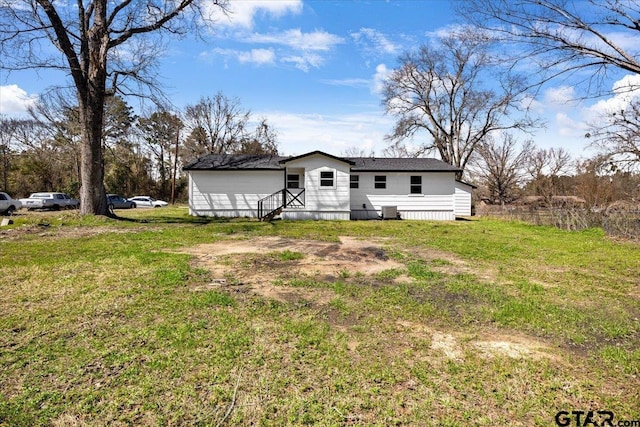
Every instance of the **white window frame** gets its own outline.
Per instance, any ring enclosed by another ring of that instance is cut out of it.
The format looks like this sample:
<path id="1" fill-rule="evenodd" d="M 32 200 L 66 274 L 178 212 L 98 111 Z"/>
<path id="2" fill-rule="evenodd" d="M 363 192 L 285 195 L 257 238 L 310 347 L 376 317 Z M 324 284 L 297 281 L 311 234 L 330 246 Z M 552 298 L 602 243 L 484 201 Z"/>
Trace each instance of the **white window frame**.
<path id="1" fill-rule="evenodd" d="M 360 175 L 350 175 L 350 189 L 358 189 L 359 187 L 360 179 L 359 181 Z"/>
<path id="2" fill-rule="evenodd" d="M 287 189 L 298 189 L 302 187 L 300 185 L 301 181 L 301 175 L 298 173 L 287 173 L 287 180 L 286 185 Z M 289 176 L 297 176 L 297 180 L 290 180 Z M 289 184 L 293 183 L 297 183 L 297 187 L 293 187 Z"/>
<path id="3" fill-rule="evenodd" d="M 374 178 L 374 189 L 386 189 L 387 187 L 387 176 L 385 175 L 375 175 Z M 379 179 L 379 178 L 383 178 L 384 179 Z"/>
<path id="4" fill-rule="evenodd" d="M 328 189 L 326 190 L 336 189 L 337 179 L 337 174 L 335 169 L 330 169 L 326 168 L 328 169 L 322 169 L 319 171 L 318 178 L 318 184 L 320 189 Z M 323 173 L 330 173 L 332 174 L 332 178 L 323 178 Z M 323 181 L 327 181 L 328 180 L 331 179 L 332 185 L 323 185 Z"/>
<path id="5" fill-rule="evenodd" d="M 423 194 L 422 190 L 423 186 L 423 176 L 421 175 L 411 175 L 410 178 L 410 190 L 409 195 L 412 196 L 422 196 Z M 419 184 L 415 184 L 412 182 L 414 178 L 419 178 L 420 183 Z M 415 192 L 413 191 L 415 186 L 421 191 Z"/>

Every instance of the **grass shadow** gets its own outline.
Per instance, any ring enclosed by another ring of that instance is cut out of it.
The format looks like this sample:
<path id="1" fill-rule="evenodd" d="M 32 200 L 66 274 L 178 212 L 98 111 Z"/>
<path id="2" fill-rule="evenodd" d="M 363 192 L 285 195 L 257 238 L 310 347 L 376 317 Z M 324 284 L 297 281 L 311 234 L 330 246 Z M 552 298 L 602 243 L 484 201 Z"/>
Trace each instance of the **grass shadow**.
<path id="1" fill-rule="evenodd" d="M 145 217 L 136 218 L 130 217 L 120 216 L 115 213 L 107 216 L 110 218 L 119 221 L 144 224 L 190 224 L 197 225 L 222 224 L 244 222 L 256 222 L 258 221 L 248 218 L 213 217 L 197 216 L 189 216 L 156 215 Z"/>

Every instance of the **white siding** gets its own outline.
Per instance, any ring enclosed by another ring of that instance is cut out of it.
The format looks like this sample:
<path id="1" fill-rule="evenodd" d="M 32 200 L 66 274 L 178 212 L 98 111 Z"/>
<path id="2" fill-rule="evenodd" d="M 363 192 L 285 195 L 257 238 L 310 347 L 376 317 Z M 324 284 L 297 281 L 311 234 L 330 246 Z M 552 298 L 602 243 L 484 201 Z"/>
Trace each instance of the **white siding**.
<path id="1" fill-rule="evenodd" d="M 417 173 L 407 172 L 361 172 L 353 171 L 353 175 L 359 175 L 359 189 L 351 189 L 351 203 L 352 219 L 376 218 L 380 215 L 382 206 L 396 206 L 402 219 L 455 220 L 454 208 L 455 178 L 454 173 L 444 172 Z M 422 176 L 422 194 L 410 194 L 411 183 L 410 176 Z M 386 176 L 386 189 L 376 189 L 374 185 L 374 177 L 379 175 Z"/>
<path id="2" fill-rule="evenodd" d="M 284 188 L 284 171 L 189 171 L 189 214 L 199 216 L 256 217 L 258 200 Z"/>
<path id="3" fill-rule="evenodd" d="M 472 191 L 473 187 L 469 185 L 462 182 L 456 181 L 455 184 L 455 216 L 471 216 Z"/>
<path id="4" fill-rule="evenodd" d="M 349 185 L 350 173 L 350 164 L 320 155 L 311 155 L 285 163 L 288 169 L 304 168 L 305 210 L 286 210 L 283 218 L 300 219 L 306 218 L 321 219 L 349 219 L 350 197 Z M 334 186 L 329 188 L 320 186 L 320 174 L 324 171 L 334 171 Z"/>

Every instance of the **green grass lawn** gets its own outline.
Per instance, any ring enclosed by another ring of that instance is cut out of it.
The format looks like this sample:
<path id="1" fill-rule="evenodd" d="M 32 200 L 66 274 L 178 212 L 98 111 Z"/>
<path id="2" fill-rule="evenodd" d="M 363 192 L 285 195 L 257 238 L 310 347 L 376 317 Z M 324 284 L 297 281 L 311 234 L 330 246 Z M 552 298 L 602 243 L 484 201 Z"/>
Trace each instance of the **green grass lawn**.
<path id="1" fill-rule="evenodd" d="M 0 426 L 189 425 L 430 425 L 439 426 L 554 425 L 557 411 L 612 411 L 616 420 L 640 420 L 640 245 L 608 239 L 600 229 L 571 232 L 521 223 L 482 219 L 453 222 L 384 221 L 337 222 L 218 220 L 189 217 L 184 206 L 164 209 L 117 211 L 122 220 L 78 216 L 75 212 L 25 213 L 14 217 L 14 224 L 0 230 Z M 366 266 L 361 253 L 336 261 L 333 273 L 312 269 L 318 258 L 297 247 L 271 247 L 268 242 L 316 242 L 330 259 L 346 236 L 363 241 L 393 267 L 373 272 L 346 267 L 352 258 Z M 244 244 L 257 246 L 254 252 L 217 254 L 207 252 Z"/>

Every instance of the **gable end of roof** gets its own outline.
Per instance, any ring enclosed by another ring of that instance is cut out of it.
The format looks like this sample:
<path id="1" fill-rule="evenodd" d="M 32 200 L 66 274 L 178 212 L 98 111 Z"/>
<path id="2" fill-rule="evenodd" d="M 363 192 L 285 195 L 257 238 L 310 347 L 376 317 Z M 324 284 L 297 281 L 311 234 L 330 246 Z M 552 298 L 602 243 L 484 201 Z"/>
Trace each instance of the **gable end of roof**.
<path id="1" fill-rule="evenodd" d="M 285 164 L 285 163 L 314 155 L 319 155 L 323 156 L 351 165 L 356 164 L 352 160 L 336 156 L 317 150 L 297 156 L 285 158 L 279 161 L 281 164 Z"/>

